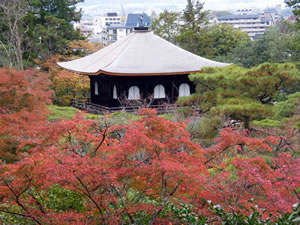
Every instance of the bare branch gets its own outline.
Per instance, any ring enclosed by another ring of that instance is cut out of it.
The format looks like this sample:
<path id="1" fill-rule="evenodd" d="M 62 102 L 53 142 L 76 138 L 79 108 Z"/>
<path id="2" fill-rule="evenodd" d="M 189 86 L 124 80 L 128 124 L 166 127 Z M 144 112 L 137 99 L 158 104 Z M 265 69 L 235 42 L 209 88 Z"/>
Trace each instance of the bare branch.
<path id="1" fill-rule="evenodd" d="M 8 29 L 7 36 L 7 46 L 12 49 L 5 50 L 9 60 L 9 66 L 14 65 L 19 69 L 24 69 L 23 60 L 23 50 L 22 46 L 23 40 L 24 35 L 28 32 L 29 28 L 28 26 L 24 24 L 23 20 L 27 13 L 27 4 L 22 0 L 4 0 L 0 2 L 1 15 L 1 19 L 6 23 Z M 13 52 L 16 62 L 12 58 L 12 54 Z"/>

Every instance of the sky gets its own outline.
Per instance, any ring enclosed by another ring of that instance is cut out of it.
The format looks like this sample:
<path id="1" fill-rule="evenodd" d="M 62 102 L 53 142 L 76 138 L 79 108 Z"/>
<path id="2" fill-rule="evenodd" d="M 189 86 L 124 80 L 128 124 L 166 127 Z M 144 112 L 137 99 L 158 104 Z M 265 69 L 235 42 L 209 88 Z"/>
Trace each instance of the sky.
<path id="1" fill-rule="evenodd" d="M 177 11 L 182 10 L 186 5 L 186 0 L 85 0 L 85 2 L 78 4 L 78 7 L 83 9 L 84 14 L 88 14 L 92 15 L 104 12 L 111 11 L 120 11 L 122 2 L 126 12 L 141 12 L 143 11 L 149 13 L 154 10 L 157 12 L 163 11 L 165 9 Z M 201 1 L 206 3 L 204 5 L 206 9 L 215 10 L 231 10 L 251 8 L 259 8 L 261 9 L 269 7 L 273 7 L 276 5 L 281 4 L 283 9 L 285 7 L 284 0 L 205 0 Z"/>

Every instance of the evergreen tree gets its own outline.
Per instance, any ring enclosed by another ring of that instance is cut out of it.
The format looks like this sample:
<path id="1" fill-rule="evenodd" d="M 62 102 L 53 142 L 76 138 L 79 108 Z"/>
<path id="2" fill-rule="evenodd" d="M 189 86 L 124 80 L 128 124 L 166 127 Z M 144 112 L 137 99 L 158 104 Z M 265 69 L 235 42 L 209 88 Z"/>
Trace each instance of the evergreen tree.
<path id="1" fill-rule="evenodd" d="M 85 0 L 4 0 L 0 2 L 0 53 L 1 61 L 0 65 L 4 65 L 21 69 L 29 65 L 23 65 L 26 63 L 34 61 L 34 59 L 41 59 L 43 60 L 51 55 L 64 52 L 70 42 L 74 40 L 78 40 L 83 38 L 78 31 L 74 30 L 72 23 L 80 21 L 81 15 L 81 11 L 76 9 L 76 4 Z"/>
<path id="2" fill-rule="evenodd" d="M 250 42 L 244 44 L 239 46 L 232 51 L 232 55 L 227 58 L 227 61 L 235 63 L 243 66 L 248 68 L 254 66 L 258 65 L 265 62 L 280 63 L 292 62 L 296 62 L 300 60 L 300 33 L 294 28 L 293 24 L 287 22 L 283 22 L 283 23 L 266 31 L 258 40 Z"/>
<path id="3" fill-rule="evenodd" d="M 300 4 L 299 0 L 285 0 L 285 3 L 294 10 L 293 11 L 293 12 L 296 17 L 296 25 L 297 29 L 300 29 Z"/>
<path id="4" fill-rule="evenodd" d="M 201 3 L 197 0 L 195 3 L 195 0 L 187 0 L 187 4 L 185 9 L 183 11 L 183 16 L 182 18 L 184 22 L 184 26 L 183 24 L 182 29 L 184 31 L 192 31 L 195 33 L 196 33 L 200 32 L 204 25 L 205 26 L 206 25 L 208 21 L 207 22 L 208 11 L 203 9 L 204 5 L 204 3 Z"/>
<path id="5" fill-rule="evenodd" d="M 170 42 L 174 43 L 187 50 L 201 56 L 212 59 L 223 61 L 227 61 L 231 62 L 233 60 L 227 56 L 231 55 L 234 49 L 251 41 L 246 33 L 227 25 L 221 25 L 207 26 L 207 21 L 208 11 L 203 10 L 204 3 L 200 3 L 199 1 L 188 0 L 186 8 L 183 10 L 182 14 L 175 12 L 164 11 L 152 24 L 152 29 L 154 33 Z"/>
<path id="6" fill-rule="evenodd" d="M 159 36 L 170 42 L 173 42 L 174 44 L 176 36 L 179 34 L 179 18 L 180 14 L 176 12 L 170 12 L 166 10 L 164 10 L 164 12 L 159 15 L 159 17 L 152 22 L 151 29 L 154 30 L 154 33 Z"/>
<path id="7" fill-rule="evenodd" d="M 250 128 L 250 121 L 272 115 L 272 106 L 275 100 L 275 95 L 284 91 L 294 85 L 299 84 L 300 78 L 299 71 L 291 64 L 269 64 L 267 63 L 251 69 L 245 69 L 234 65 L 223 68 L 205 68 L 202 73 L 190 75 L 190 79 L 196 84 L 196 93 L 187 100 L 183 99 L 179 101 L 191 104 L 191 103 L 196 104 L 201 108 L 202 112 L 206 112 L 212 116 L 223 116 L 223 117 L 244 122 L 244 128 Z"/>
<path id="8" fill-rule="evenodd" d="M 212 41 L 211 44 L 210 48 L 207 49 L 211 51 L 209 51 L 204 55 L 202 56 L 210 58 L 217 59 L 217 61 L 221 60 L 222 62 L 222 57 L 226 57 L 228 55 L 232 54 L 235 48 L 242 46 L 251 41 L 246 32 L 244 32 L 229 25 L 223 24 L 221 25 L 216 25 L 208 27 L 207 30 L 209 36 Z"/>
<path id="9" fill-rule="evenodd" d="M 29 12 L 25 18 L 25 22 L 30 28 L 28 37 L 27 41 L 31 42 L 31 49 L 30 54 L 27 54 L 27 57 L 37 58 L 44 59 L 56 53 L 63 53 L 67 47 L 69 42 L 73 40 L 83 39 L 82 38 L 79 31 L 75 31 L 73 27 L 72 22 L 79 22 L 81 17 L 81 11 L 76 10 L 76 4 L 85 1 L 83 0 L 28 0 Z"/>
<path id="10" fill-rule="evenodd" d="M 200 3 L 199 1 L 187 0 L 187 5 L 183 12 L 182 21 L 184 22 L 180 30 L 180 34 L 176 38 L 176 43 L 185 49 L 189 51 L 199 55 L 204 56 L 206 52 L 210 50 L 210 46 L 212 41 L 206 31 L 207 19 L 208 11 L 203 10 L 204 3 Z"/>

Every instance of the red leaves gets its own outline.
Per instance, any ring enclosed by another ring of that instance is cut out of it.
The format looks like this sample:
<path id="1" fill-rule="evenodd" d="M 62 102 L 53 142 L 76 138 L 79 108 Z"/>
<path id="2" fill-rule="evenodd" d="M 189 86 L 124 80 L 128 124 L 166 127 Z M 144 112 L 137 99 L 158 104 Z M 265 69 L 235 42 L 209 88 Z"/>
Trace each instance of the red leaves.
<path id="1" fill-rule="evenodd" d="M 156 116 L 154 111 L 145 108 L 141 112 L 141 119 L 122 126 L 109 126 L 103 120 L 99 123 L 86 119 L 79 114 L 72 121 L 60 121 L 38 129 L 43 135 L 36 133 L 23 141 L 23 146 L 30 144 L 35 144 L 24 159 L 11 165 L 1 164 L 0 195 L 6 197 L 0 202 L 25 208 L 21 211 L 31 218 L 35 218 L 40 222 L 62 224 L 92 224 L 96 221 L 108 224 L 121 223 L 121 218 L 127 217 L 133 223 L 138 212 L 146 213 L 155 221 L 159 213 L 169 201 L 180 201 L 193 204 L 194 208 L 199 212 L 209 214 L 206 200 L 212 200 L 215 204 L 219 204 L 229 210 L 240 210 L 253 204 L 247 201 L 252 198 L 254 203 L 266 208 L 268 212 L 278 210 L 287 211 L 296 200 L 295 190 L 299 185 L 299 160 L 293 158 L 288 154 L 284 154 L 277 158 L 271 158 L 267 160 L 257 156 L 250 157 L 244 153 L 249 152 L 254 154 L 271 151 L 267 143 L 271 142 L 275 143 L 276 139 L 269 138 L 265 139 L 250 138 L 248 132 L 242 132 L 231 129 L 224 129 L 215 141 L 215 145 L 208 149 L 202 149 L 200 145 L 193 142 L 185 129 L 185 124 L 172 122 Z M 32 191 L 38 196 L 45 194 L 50 187 L 57 184 L 64 189 L 75 191 L 81 195 L 84 200 L 84 214 L 70 210 L 60 212 L 47 208 L 42 201 L 37 201 Z"/>
<path id="2" fill-rule="evenodd" d="M 19 71 L 13 69 L 3 68 L 0 71 L 0 123 L 1 127 L 0 134 L 0 149 L 3 149 L 0 153 L 0 158 L 9 161 L 16 157 L 8 153 L 14 152 L 20 143 L 22 148 L 29 142 L 29 143 L 40 136 L 39 132 L 39 128 L 47 126 L 46 115 L 47 117 L 47 104 L 52 103 L 50 98 L 52 93 L 48 87 L 49 82 L 46 75 L 33 70 Z"/>
<path id="3" fill-rule="evenodd" d="M 272 158 L 273 166 L 269 165 L 266 160 L 260 157 L 246 158 L 235 158 L 229 162 L 226 168 L 230 168 L 230 172 L 226 172 L 216 173 L 215 177 L 209 180 L 209 183 L 204 186 L 208 189 L 204 193 L 206 199 L 209 199 L 224 206 L 226 208 L 237 211 L 241 209 L 240 206 L 248 208 L 254 204 L 259 206 L 267 210 L 267 212 L 286 212 L 291 210 L 293 204 L 297 203 L 296 187 L 299 187 L 300 180 L 299 171 L 299 160 L 293 158 L 288 154 L 280 155 L 280 158 Z M 253 204 L 247 201 L 253 198 Z"/>

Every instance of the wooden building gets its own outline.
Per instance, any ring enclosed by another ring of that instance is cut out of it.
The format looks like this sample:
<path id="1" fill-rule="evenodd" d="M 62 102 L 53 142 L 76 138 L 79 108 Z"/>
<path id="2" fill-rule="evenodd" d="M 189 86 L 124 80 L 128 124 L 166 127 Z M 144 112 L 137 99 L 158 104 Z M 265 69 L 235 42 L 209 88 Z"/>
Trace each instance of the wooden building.
<path id="1" fill-rule="evenodd" d="M 120 107 L 124 101 L 133 102 L 142 99 L 151 99 L 151 105 L 157 105 L 166 102 L 171 104 L 176 102 L 177 98 L 183 96 L 188 96 L 195 91 L 195 87 L 188 79 L 188 74 L 200 71 L 204 67 L 220 67 L 227 66 L 228 64 L 216 62 L 196 55 L 182 49 L 177 46 L 170 43 L 154 34 L 146 28 L 137 27 L 135 32 L 123 39 L 88 56 L 68 62 L 57 63 L 64 68 L 84 75 L 88 75 L 90 79 L 91 91 L 91 103 L 101 106 L 110 107 Z"/>

